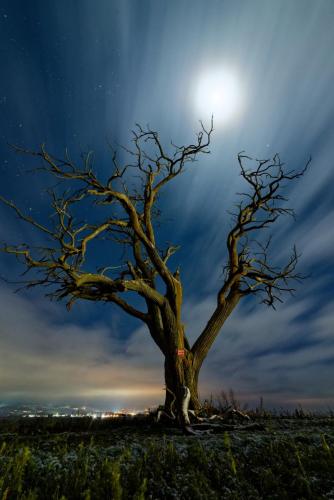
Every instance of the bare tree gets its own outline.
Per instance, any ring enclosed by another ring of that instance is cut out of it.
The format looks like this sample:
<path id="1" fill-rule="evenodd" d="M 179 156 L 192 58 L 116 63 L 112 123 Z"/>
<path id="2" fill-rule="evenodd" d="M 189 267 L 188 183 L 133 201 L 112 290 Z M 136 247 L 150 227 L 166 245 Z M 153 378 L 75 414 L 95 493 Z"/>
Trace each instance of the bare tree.
<path id="1" fill-rule="evenodd" d="M 278 155 L 270 160 L 254 160 L 239 152 L 238 159 L 241 174 L 249 189 L 241 195 L 226 242 L 228 253 L 223 283 L 217 294 L 217 303 L 205 327 L 193 345 L 189 343 L 182 320 L 182 285 L 179 270 L 170 268 L 169 259 L 179 249 L 175 245 L 159 248 L 156 238 L 158 229 L 156 220 L 159 215 L 157 204 L 159 192 L 183 172 L 186 165 L 195 161 L 199 155 L 207 153 L 213 129 L 212 121 L 210 128 L 201 127 L 194 143 L 186 146 L 171 145 L 172 153 L 167 152 L 156 131 L 138 126 L 133 133 L 133 147 L 125 150 L 131 160 L 121 165 L 114 149 L 112 156 L 113 167 L 110 177 L 103 181 L 93 169 L 91 153 L 83 154 L 80 165 L 74 163 L 66 152 L 65 158 L 60 160 L 48 152 L 43 144 L 37 152 L 15 147 L 18 152 L 41 159 L 41 169 L 68 186 L 68 190 L 59 195 L 59 187 L 49 191 L 54 216 L 47 225 L 24 213 L 15 203 L 1 196 L 0 201 L 16 212 L 17 216 L 45 235 L 46 244 L 37 248 L 24 244 L 16 246 L 4 245 L 2 250 L 15 256 L 25 265 L 25 273 L 32 272 L 32 277 L 22 281 L 22 287 L 48 286 L 51 291 L 45 295 L 61 300 L 65 298 L 68 310 L 79 299 L 114 303 L 126 313 L 146 324 L 151 336 L 163 354 L 166 386 L 165 410 L 171 413 L 174 401 L 182 425 L 186 417 L 182 413 L 182 401 L 185 385 L 190 391 L 190 408 L 196 412 L 201 408 L 198 393 L 198 378 L 201 366 L 225 322 L 242 298 L 249 295 L 261 295 L 265 304 L 273 307 L 285 292 L 294 292 L 291 282 L 303 278 L 296 271 L 298 256 L 295 246 L 288 262 L 281 268 L 275 267 L 269 258 L 270 238 L 264 244 L 252 237 L 273 224 L 282 215 L 293 215 L 293 209 L 285 207 L 282 189 L 286 182 L 302 177 L 310 161 L 301 171 L 286 170 Z M 109 266 L 92 271 L 87 267 L 86 254 L 94 241 L 103 239 L 111 261 Z M 119 245 L 126 250 L 119 266 L 112 259 L 117 253 L 112 245 Z M 91 206 L 87 220 L 80 222 L 77 217 L 78 209 Z M 134 292 L 142 298 L 145 306 L 140 308 L 132 301 L 133 294 L 127 292 Z M 107 208 L 101 213 L 95 205 L 103 205 Z M 101 219 L 98 223 L 92 222 L 98 213 Z"/>

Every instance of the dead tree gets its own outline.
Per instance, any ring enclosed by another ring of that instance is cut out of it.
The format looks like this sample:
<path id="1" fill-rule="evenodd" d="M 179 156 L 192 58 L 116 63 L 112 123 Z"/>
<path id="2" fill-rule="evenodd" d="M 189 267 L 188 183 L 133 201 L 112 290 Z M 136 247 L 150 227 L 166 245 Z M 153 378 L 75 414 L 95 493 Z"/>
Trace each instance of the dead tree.
<path id="1" fill-rule="evenodd" d="M 199 155 L 207 153 L 213 129 L 212 122 L 210 128 L 201 127 L 194 143 L 186 146 L 170 145 L 171 153 L 166 150 L 156 131 L 138 126 L 133 133 L 133 146 L 125 151 L 129 159 L 120 164 L 115 150 L 112 155 L 113 168 L 108 179 L 103 180 L 93 168 L 91 153 L 84 154 L 80 164 L 74 163 L 66 152 L 65 159 L 58 159 L 42 145 L 39 151 L 30 151 L 15 146 L 17 153 L 33 156 L 41 160 L 40 169 L 67 186 L 68 190 L 59 194 L 59 187 L 49 191 L 53 213 L 50 223 L 45 225 L 20 209 L 17 204 L 0 195 L 1 202 L 16 212 L 17 216 L 44 235 L 46 244 L 38 248 L 25 244 L 14 246 L 4 244 L 2 250 L 17 257 L 32 277 L 22 281 L 22 286 L 29 288 L 39 286 L 50 287 L 47 296 L 60 300 L 64 298 L 69 311 L 77 299 L 111 302 L 146 325 L 152 338 L 163 354 L 166 388 L 165 411 L 170 412 L 175 394 L 175 409 L 181 421 L 184 417 L 183 406 L 184 386 L 190 390 L 189 408 L 197 412 L 200 407 L 198 392 L 198 380 L 200 369 L 212 345 L 227 319 L 243 297 L 251 295 L 262 295 L 262 301 L 273 308 L 283 293 L 295 291 L 290 282 L 303 278 L 296 271 L 298 256 L 295 246 L 290 258 L 282 268 L 275 267 L 269 258 L 270 238 L 264 243 L 254 237 L 273 224 L 282 215 L 293 215 L 293 209 L 285 207 L 286 198 L 281 194 L 285 184 L 303 176 L 310 161 L 299 171 L 287 170 L 277 154 L 270 160 L 254 160 L 239 152 L 238 159 L 241 174 L 249 190 L 241 195 L 241 200 L 233 217 L 233 226 L 226 238 L 227 254 L 223 284 L 218 291 L 216 305 L 204 329 L 192 346 L 187 338 L 181 315 L 183 296 L 179 270 L 169 266 L 169 259 L 179 249 L 175 244 L 160 248 L 157 243 L 158 196 L 161 190 L 181 174 L 187 165 L 193 163 Z M 111 262 L 104 268 L 97 268 L 93 273 L 87 265 L 87 258 L 92 242 L 103 239 Z M 121 245 L 126 251 L 120 265 L 112 260 L 112 245 Z M 128 292 L 134 292 L 144 299 L 145 306 L 141 309 L 134 305 Z M 91 206 L 88 219 L 82 222 L 77 218 L 78 208 Z M 106 208 L 102 216 L 97 204 Z M 158 279 L 164 286 L 164 292 L 157 285 Z"/>

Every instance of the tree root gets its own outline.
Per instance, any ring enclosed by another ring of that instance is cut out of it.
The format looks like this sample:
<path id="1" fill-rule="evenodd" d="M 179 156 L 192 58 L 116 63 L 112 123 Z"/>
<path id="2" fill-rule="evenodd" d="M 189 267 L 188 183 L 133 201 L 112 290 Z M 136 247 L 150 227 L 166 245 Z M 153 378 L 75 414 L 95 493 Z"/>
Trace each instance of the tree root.
<path id="1" fill-rule="evenodd" d="M 182 417 L 183 424 L 181 426 L 186 434 L 195 435 L 210 434 L 223 432 L 229 430 L 264 430 L 265 428 L 262 424 L 254 423 L 250 423 L 247 425 L 241 424 L 239 423 L 245 421 L 250 422 L 250 416 L 230 406 L 223 411 L 222 415 L 215 414 L 208 417 L 199 417 L 194 410 L 189 410 L 190 392 L 189 388 L 183 385 L 184 393 L 182 407 Z M 169 415 L 165 410 L 159 409 L 154 421 L 159 422 L 161 417 L 168 418 L 176 423 L 178 420 L 172 408 L 176 398 L 175 395 L 169 388 L 165 388 L 173 394 L 174 398 L 172 402 Z M 194 423 L 190 423 L 190 417 L 197 421 Z"/>

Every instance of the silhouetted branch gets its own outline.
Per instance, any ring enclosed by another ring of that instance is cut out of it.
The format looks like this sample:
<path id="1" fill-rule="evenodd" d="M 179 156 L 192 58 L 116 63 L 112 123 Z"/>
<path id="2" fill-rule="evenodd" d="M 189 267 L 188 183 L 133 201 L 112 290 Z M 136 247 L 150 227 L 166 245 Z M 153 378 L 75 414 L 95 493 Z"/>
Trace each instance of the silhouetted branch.
<path id="1" fill-rule="evenodd" d="M 148 318 L 119 296 L 127 290 L 136 291 L 148 301 L 161 305 L 166 298 L 156 290 L 155 277 L 159 276 L 165 284 L 169 300 L 176 303 L 181 292 L 181 286 L 167 266 L 168 260 L 178 247 L 171 245 L 164 251 L 156 246 L 154 222 L 160 211 L 155 207 L 160 189 L 182 172 L 186 163 L 194 161 L 198 153 L 207 153 L 213 127 L 212 121 L 209 130 L 202 125 L 194 143 L 187 146 L 172 146 L 172 151 L 168 153 L 156 132 L 148 127 L 144 129 L 139 124 L 133 132 L 133 149 L 123 148 L 132 161 L 120 165 L 116 151 L 112 149 L 112 171 L 106 181 L 99 179 L 93 168 L 93 153 L 90 151 L 81 155 L 81 163 L 77 166 L 66 149 L 64 158 L 60 159 L 48 152 L 44 144 L 35 152 L 16 146 L 12 147 L 19 153 L 41 159 L 42 164 L 37 170 L 46 172 L 56 179 L 66 182 L 70 188 L 59 195 L 59 190 L 48 190 L 53 211 L 50 227 L 45 227 L 30 216 L 24 214 L 15 203 L 1 196 L 0 201 L 16 212 L 20 219 L 30 224 L 51 238 L 53 244 L 40 249 L 43 258 L 37 257 L 29 246 L 4 246 L 2 250 L 15 255 L 26 268 L 26 272 L 33 270 L 42 274 L 42 278 L 23 282 L 24 286 L 50 285 L 58 287 L 49 296 L 56 299 L 69 298 L 68 308 L 79 298 L 94 300 L 111 300 L 124 310 L 141 319 Z M 132 248 L 132 258 L 127 257 L 126 269 L 111 265 L 94 274 L 85 269 L 88 249 L 93 241 L 101 238 L 110 243 Z M 74 215 L 84 203 L 103 205 L 112 208 L 113 212 L 99 222 L 92 223 L 88 220 L 79 223 Z M 128 185 L 128 172 L 130 168 L 138 174 L 140 188 Z M 106 268 L 113 269 L 112 278 L 106 276 Z"/>
<path id="2" fill-rule="evenodd" d="M 238 161 L 242 176 L 251 188 L 250 193 L 244 193 L 240 194 L 248 203 L 240 202 L 237 207 L 238 211 L 234 215 L 235 223 L 228 236 L 227 243 L 229 258 L 224 270 L 225 282 L 218 295 L 219 300 L 223 300 L 227 293 L 233 289 L 235 293 L 243 295 L 254 293 L 266 292 L 267 297 L 262 301 L 273 307 L 275 300 L 281 301 L 279 294 L 283 292 L 291 292 L 295 290 L 288 285 L 289 280 L 300 280 L 304 277 L 294 271 L 299 258 L 295 246 L 289 261 L 283 268 L 278 270 L 269 260 L 268 251 L 271 241 L 271 236 L 264 245 L 255 240 L 250 243 L 248 235 L 269 227 L 282 215 L 294 215 L 293 209 L 283 205 L 288 199 L 280 193 L 286 181 L 291 181 L 304 175 L 310 163 L 311 157 L 301 171 L 292 170 L 286 171 L 277 153 L 272 160 L 254 160 L 241 152 L 238 156 Z M 244 164 L 245 160 L 257 163 L 256 168 L 247 169 Z M 255 244 L 260 248 L 260 252 L 251 248 Z"/>

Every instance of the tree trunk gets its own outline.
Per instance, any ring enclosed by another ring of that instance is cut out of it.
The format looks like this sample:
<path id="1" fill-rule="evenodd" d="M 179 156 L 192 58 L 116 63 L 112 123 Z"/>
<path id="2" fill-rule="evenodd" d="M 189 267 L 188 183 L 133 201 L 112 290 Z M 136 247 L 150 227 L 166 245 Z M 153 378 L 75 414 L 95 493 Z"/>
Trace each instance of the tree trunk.
<path id="1" fill-rule="evenodd" d="M 179 424 L 184 425 L 189 424 L 188 415 L 184 415 L 183 406 L 185 392 L 184 391 L 184 385 L 190 390 L 190 397 L 189 408 L 197 412 L 201 406 L 198 394 L 198 380 L 199 372 L 203 362 L 207 355 L 209 350 L 222 327 L 225 322 L 238 302 L 240 297 L 235 293 L 230 293 L 227 299 L 218 304 L 212 316 L 191 350 L 188 342 L 185 337 L 183 327 L 171 329 L 171 333 L 169 337 L 173 340 L 171 343 L 171 349 L 165 352 L 165 378 L 166 386 L 165 409 L 169 414 L 173 414 L 177 413 Z M 178 350 L 181 350 L 182 355 L 178 355 Z"/>
<path id="2" fill-rule="evenodd" d="M 189 423 L 190 422 L 186 422 L 182 410 L 182 406 L 184 399 L 184 386 L 188 387 L 190 391 L 190 397 L 189 408 L 198 411 L 201 405 L 198 394 L 198 378 L 199 370 L 195 370 L 193 366 L 191 352 L 185 349 L 185 356 L 183 357 L 176 355 L 167 355 L 165 358 L 165 381 L 166 385 L 165 406 L 165 410 L 170 414 L 177 414 L 178 420 L 181 425 Z"/>

